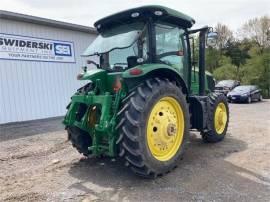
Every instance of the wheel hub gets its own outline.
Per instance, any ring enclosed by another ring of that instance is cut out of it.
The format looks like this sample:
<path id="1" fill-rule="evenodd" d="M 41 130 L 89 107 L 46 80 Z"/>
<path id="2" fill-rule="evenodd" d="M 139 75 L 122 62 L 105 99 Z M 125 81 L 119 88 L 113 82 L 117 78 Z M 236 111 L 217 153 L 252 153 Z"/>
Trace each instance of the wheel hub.
<path id="1" fill-rule="evenodd" d="M 216 108 L 215 115 L 214 114 L 214 119 L 215 129 L 218 134 L 222 134 L 226 126 L 227 122 L 227 110 L 224 104 L 225 103 L 219 103 Z"/>
<path id="2" fill-rule="evenodd" d="M 184 117 L 182 109 L 180 105 L 177 100 L 171 97 L 164 97 L 157 102 L 153 107 L 148 119 L 147 128 L 147 141 L 149 149 L 153 156 L 157 159 L 161 161 L 166 161 L 170 159 L 175 155 L 179 148 L 181 144 L 183 139 L 184 127 Z"/>
<path id="3" fill-rule="evenodd" d="M 176 135 L 177 129 L 176 130 L 176 125 L 171 123 L 169 125 L 168 123 L 167 130 L 167 135 L 170 136 Z"/>

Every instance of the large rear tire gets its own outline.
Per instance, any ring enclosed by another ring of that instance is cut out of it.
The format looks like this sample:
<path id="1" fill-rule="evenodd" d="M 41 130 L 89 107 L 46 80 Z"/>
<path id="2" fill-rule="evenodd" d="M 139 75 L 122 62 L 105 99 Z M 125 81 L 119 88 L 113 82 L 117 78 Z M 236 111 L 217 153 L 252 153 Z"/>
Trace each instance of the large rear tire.
<path id="1" fill-rule="evenodd" d="M 229 121 L 229 109 L 226 97 L 222 94 L 221 94 L 214 93 L 209 96 L 209 101 L 208 122 L 208 130 L 204 132 L 201 132 L 202 137 L 205 142 L 215 143 L 223 140 L 227 132 L 228 125 Z"/>
<path id="2" fill-rule="evenodd" d="M 126 166 L 130 167 L 132 171 L 141 176 L 150 178 L 158 176 L 168 172 L 175 168 L 184 151 L 189 134 L 189 113 L 186 98 L 181 89 L 167 79 L 154 78 L 156 79 L 148 79 L 134 91 L 124 100 L 124 104 L 118 114 L 119 118 L 119 123 L 117 126 L 119 133 L 119 138 L 117 142 L 119 145 L 119 156 L 123 158 Z"/>

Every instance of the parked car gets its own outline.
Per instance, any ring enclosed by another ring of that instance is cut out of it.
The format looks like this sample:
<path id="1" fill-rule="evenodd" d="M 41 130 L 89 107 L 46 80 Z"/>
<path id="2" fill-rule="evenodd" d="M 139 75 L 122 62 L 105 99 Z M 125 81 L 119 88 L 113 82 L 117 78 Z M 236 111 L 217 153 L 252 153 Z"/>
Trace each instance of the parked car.
<path id="1" fill-rule="evenodd" d="M 240 85 L 240 82 L 235 80 L 222 80 L 218 82 L 215 86 L 215 92 L 224 93 L 226 96 L 228 93 L 229 92 L 236 87 Z"/>
<path id="2" fill-rule="evenodd" d="M 227 95 L 228 101 L 231 102 L 245 102 L 250 103 L 253 101 L 262 101 L 261 88 L 260 90 L 257 86 L 251 85 L 243 85 L 235 88 L 230 92 Z"/>

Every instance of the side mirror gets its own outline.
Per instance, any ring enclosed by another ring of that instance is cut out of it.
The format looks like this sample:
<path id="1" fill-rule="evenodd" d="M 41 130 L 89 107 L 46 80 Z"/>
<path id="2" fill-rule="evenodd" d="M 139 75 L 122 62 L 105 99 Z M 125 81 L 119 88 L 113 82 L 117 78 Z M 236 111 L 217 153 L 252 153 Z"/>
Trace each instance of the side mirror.
<path id="1" fill-rule="evenodd" d="M 218 36 L 217 32 L 208 32 L 207 37 L 206 45 L 210 47 L 213 47 L 217 45 L 217 42 Z"/>

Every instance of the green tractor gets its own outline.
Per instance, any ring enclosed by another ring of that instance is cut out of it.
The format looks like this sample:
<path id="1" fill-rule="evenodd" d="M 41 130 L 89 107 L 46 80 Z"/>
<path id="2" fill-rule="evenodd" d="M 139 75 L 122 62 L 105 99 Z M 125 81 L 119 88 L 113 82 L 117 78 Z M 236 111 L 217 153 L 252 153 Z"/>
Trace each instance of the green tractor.
<path id="1" fill-rule="evenodd" d="M 86 156 L 108 156 L 114 158 L 118 157 L 123 160 L 125 165 L 138 175 L 145 177 L 154 177 L 162 175 L 175 168 L 185 149 L 189 138 L 189 130 L 199 130 L 204 141 L 209 142 L 218 142 L 224 139 L 228 127 L 229 111 L 226 97 L 222 94 L 211 93 L 214 83 L 213 77 L 205 72 L 205 47 L 215 43 L 217 34 L 208 27 L 194 30 L 190 29 L 195 22 L 192 18 L 180 12 L 161 6 L 144 6 L 123 11 L 99 20 L 94 24 L 99 34 L 82 55 L 87 57 L 94 56 L 99 58 L 99 63 L 89 59 L 87 64 L 94 64 L 97 68 L 88 70 L 86 66 L 76 79 L 89 81 L 86 85 L 80 88 L 72 97 L 63 122 L 68 132 L 68 137 L 72 144 L 78 151 Z M 198 69 L 191 60 L 195 53 L 192 47 L 191 38 L 194 33 L 199 33 L 199 44 Z"/>

